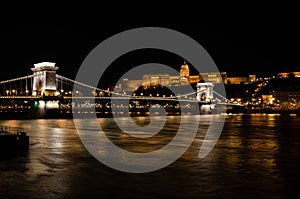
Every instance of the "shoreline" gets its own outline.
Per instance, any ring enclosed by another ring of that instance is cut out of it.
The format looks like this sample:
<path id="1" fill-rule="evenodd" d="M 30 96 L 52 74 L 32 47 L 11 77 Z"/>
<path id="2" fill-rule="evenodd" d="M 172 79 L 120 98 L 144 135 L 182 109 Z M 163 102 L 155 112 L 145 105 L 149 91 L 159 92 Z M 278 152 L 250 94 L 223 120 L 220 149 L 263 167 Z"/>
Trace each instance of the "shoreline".
<path id="1" fill-rule="evenodd" d="M 1 113 L 0 116 L 0 120 L 20 120 L 43 119 L 73 119 L 74 117 L 72 112 L 66 112 L 53 111 L 40 115 L 32 114 L 12 113 Z M 239 114 L 246 114 L 244 115 L 253 114 L 293 114 L 300 115 L 300 110 L 255 110 L 233 111 L 227 111 L 223 113 L 221 113 L 216 110 L 211 113 L 201 113 L 198 115 L 211 115 L 224 114 L 228 115 Z M 124 114 L 118 113 L 114 114 L 111 112 L 103 112 L 99 113 L 91 112 L 81 112 L 83 113 L 78 113 L 76 114 L 76 118 L 92 118 L 96 115 L 97 118 L 105 118 L 122 117 L 126 117 L 126 114 Z M 140 112 L 135 112 L 129 113 L 130 117 L 140 117 L 138 116 L 144 117 L 149 116 L 149 112 L 144 111 L 138 111 Z M 186 113 L 182 114 L 179 110 L 175 112 L 167 112 L 166 116 L 172 116 L 191 115 L 195 115 L 195 114 L 192 110 L 190 113 Z M 165 114 L 162 112 L 157 112 L 153 115 L 156 116 L 160 116 Z"/>

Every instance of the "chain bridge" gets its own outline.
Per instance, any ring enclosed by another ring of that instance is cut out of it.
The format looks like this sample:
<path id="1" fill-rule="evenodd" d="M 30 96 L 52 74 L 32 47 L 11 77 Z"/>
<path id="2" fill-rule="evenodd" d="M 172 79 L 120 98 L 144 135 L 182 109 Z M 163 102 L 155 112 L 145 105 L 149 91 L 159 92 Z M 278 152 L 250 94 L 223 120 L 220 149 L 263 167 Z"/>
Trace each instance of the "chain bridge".
<path id="1" fill-rule="evenodd" d="M 129 109 L 133 111 L 141 112 L 157 106 L 154 105 L 160 105 L 172 112 L 179 112 L 181 108 L 191 109 L 195 107 L 199 107 L 206 112 L 210 112 L 217 102 L 218 105 L 223 105 L 242 106 L 234 104 L 228 104 L 226 98 L 213 90 L 214 84 L 210 82 L 197 83 L 197 89 L 193 92 L 176 95 L 168 93 L 160 93 L 145 95 L 142 93 L 133 92 L 128 94 L 122 91 L 111 89 L 104 89 L 91 86 L 81 82 L 78 82 L 70 78 L 57 74 L 58 67 L 52 62 L 43 62 L 35 64 L 31 70 L 33 74 L 7 80 L 0 81 L 0 115 L 11 114 L 25 114 L 33 116 L 31 117 L 42 115 L 48 111 L 55 111 L 62 114 L 71 113 L 75 111 L 85 113 L 101 112 L 102 113 L 109 113 L 112 108 L 119 110 L 121 113 Z"/>

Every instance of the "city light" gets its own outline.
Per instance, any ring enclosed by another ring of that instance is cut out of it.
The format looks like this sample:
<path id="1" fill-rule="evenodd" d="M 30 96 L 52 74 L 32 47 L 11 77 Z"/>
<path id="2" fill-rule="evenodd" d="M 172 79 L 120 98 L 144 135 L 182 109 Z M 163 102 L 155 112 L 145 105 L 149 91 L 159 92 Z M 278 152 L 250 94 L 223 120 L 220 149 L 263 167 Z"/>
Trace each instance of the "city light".
<path id="1" fill-rule="evenodd" d="M 132 93 L 132 96 L 138 98 L 138 96 L 145 100 L 150 99 L 167 100 L 171 99 L 201 101 L 206 103 L 215 102 L 224 102 L 234 104 L 240 104 L 245 105 L 251 109 L 253 105 L 256 110 L 276 109 L 300 109 L 300 91 L 289 89 L 289 91 L 280 90 L 273 86 L 275 81 L 293 78 L 298 81 L 300 72 L 282 73 L 275 75 L 264 76 L 260 74 L 253 74 L 242 77 L 230 77 L 226 72 L 216 73 L 200 73 L 197 78 L 189 74 L 188 67 L 186 63 L 182 65 L 181 75 L 176 76 L 172 76 L 168 74 L 154 74 L 144 75 L 142 80 L 131 80 L 127 78 L 121 83 L 113 88 L 102 89 L 93 87 L 56 74 L 54 79 L 55 83 L 44 82 L 44 87 L 38 88 L 31 84 L 33 90 L 27 89 L 27 79 L 32 78 L 31 83 L 34 84 L 35 77 L 39 80 L 45 76 L 44 71 L 50 70 L 55 72 L 58 67 L 54 67 L 55 63 L 43 62 L 34 66 L 36 67 L 32 70 L 34 74 L 8 80 L 1 81 L 0 85 L 6 85 L 1 92 L 5 95 L 1 98 L 17 98 L 22 96 L 42 98 L 44 96 L 50 96 L 57 97 L 60 95 L 64 98 L 70 97 L 73 93 L 71 90 L 72 84 L 78 86 L 79 89 L 75 91 L 77 97 L 83 97 L 88 93 L 92 92 L 97 97 L 111 97 L 113 93 L 115 97 L 132 97 L 126 93 Z M 216 92 L 211 88 L 219 83 L 224 83 L 226 88 L 233 88 L 232 92 L 228 92 L 227 99 L 221 95 L 222 100 L 216 98 L 209 92 L 202 92 L 201 97 L 198 92 L 195 97 L 184 94 L 178 94 L 175 96 L 169 93 L 161 92 L 159 89 L 170 86 L 185 86 L 193 82 L 196 88 L 201 86 L 206 88 L 210 87 L 211 91 Z M 17 86 L 17 83 L 12 90 L 13 82 L 19 82 L 26 79 L 26 89 Z M 210 81 L 204 83 L 200 82 L 202 75 Z M 182 85 L 180 82 L 185 75 L 188 76 Z M 234 90 L 235 87 L 245 88 L 240 91 Z M 54 89 L 59 86 L 60 92 Z M 66 103 L 71 103 L 71 100 L 66 100 Z M 88 89 L 84 91 L 80 90 L 82 88 Z M 11 88 L 6 90 L 7 85 Z M 143 90 L 139 90 L 142 85 Z M 67 88 L 64 91 L 63 87 Z M 30 92 L 32 95 L 28 96 Z M 182 77 L 181 79 L 177 77 Z"/>

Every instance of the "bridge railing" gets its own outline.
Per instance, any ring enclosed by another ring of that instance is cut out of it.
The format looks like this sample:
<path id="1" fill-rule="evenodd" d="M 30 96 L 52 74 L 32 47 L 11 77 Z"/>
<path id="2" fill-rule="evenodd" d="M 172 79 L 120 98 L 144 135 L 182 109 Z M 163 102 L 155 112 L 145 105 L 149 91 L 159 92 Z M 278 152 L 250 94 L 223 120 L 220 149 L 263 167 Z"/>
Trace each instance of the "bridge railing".
<path id="1" fill-rule="evenodd" d="M 27 99 L 37 99 L 41 97 L 35 96 L 24 96 L 26 95 L 22 96 L 23 95 L 19 96 L 0 96 L 0 98 L 8 99 L 17 98 L 24 99 L 22 98 Z"/>

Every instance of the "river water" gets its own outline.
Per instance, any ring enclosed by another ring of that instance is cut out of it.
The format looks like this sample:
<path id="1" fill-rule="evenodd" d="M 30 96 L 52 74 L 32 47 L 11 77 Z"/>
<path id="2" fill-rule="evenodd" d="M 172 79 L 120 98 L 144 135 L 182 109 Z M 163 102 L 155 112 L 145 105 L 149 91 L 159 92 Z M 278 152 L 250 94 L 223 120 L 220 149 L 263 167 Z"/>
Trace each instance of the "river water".
<path id="1" fill-rule="evenodd" d="M 30 138 L 29 152 L 14 156 L 0 159 L 0 198 L 100 198 L 291 198 L 294 193 L 297 197 L 300 184 L 300 116 L 289 114 L 250 114 L 248 115 L 227 115 L 222 132 L 215 146 L 206 157 L 199 159 L 198 154 L 203 134 L 207 130 L 212 117 L 219 117 L 215 115 L 202 115 L 189 117 L 201 117 L 197 136 L 189 148 L 178 160 L 163 168 L 155 171 L 144 173 L 129 173 L 116 170 L 105 165 L 92 156 L 83 145 L 76 130 L 73 120 L 69 119 L 2 120 L 0 120 L 0 125 L 18 126 L 25 128 Z M 155 139 L 144 141 L 140 139 L 135 140 L 117 133 L 119 129 L 113 124 L 113 118 L 105 118 L 97 119 L 109 138 L 127 150 L 144 153 L 159 149 L 163 145 L 168 144 L 176 132 L 180 121 L 177 116 L 169 116 L 166 123 L 166 132 L 157 134 Z M 137 118 L 140 127 L 147 124 L 147 118 Z M 184 121 L 192 124 L 193 120 L 186 117 Z M 82 120 L 83 124 L 89 127 L 89 121 Z M 178 148 L 183 147 L 178 141 Z M 123 122 L 131 119 L 126 117 Z"/>

